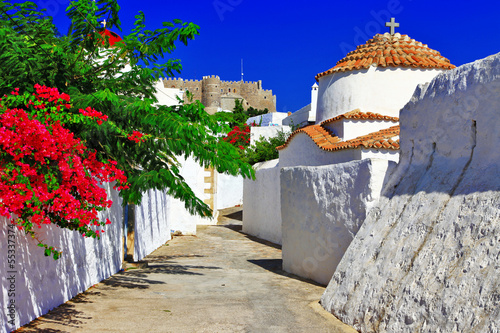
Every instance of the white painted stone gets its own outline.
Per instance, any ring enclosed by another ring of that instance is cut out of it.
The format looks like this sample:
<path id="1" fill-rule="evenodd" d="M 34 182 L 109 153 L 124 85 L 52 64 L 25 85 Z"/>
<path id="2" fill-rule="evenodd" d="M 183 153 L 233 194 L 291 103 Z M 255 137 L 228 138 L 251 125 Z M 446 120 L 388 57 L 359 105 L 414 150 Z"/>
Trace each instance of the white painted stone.
<path id="1" fill-rule="evenodd" d="M 283 168 L 281 174 L 281 198 L 283 269 L 288 272 L 310 279 L 325 285 L 329 282 L 337 266 L 357 231 L 364 220 L 369 210 L 379 198 L 383 182 L 389 166 L 396 164 L 387 160 L 371 159 L 317 167 L 297 167 Z"/>
<path id="2" fill-rule="evenodd" d="M 410 99 L 418 84 L 428 82 L 444 70 L 436 69 L 427 70 L 411 68 L 385 68 L 372 66 L 367 69 L 333 73 L 319 78 L 318 108 L 316 116 L 316 124 L 336 116 L 359 108 L 364 112 L 372 112 L 390 116 L 399 116 L 399 111 Z"/>
<path id="3" fill-rule="evenodd" d="M 348 161 L 361 159 L 361 149 L 356 149 L 342 150 L 334 152 L 330 152 L 320 149 L 308 135 L 304 133 L 297 133 L 290 141 L 285 149 L 279 150 L 280 167 L 299 166 L 318 166 L 331 164 L 348 162 Z"/>
<path id="4" fill-rule="evenodd" d="M 134 251 L 133 255 L 134 261 L 139 261 L 171 239 L 171 229 L 168 222 L 167 215 L 168 210 L 167 208 L 169 197 L 165 192 L 154 190 L 150 190 L 143 194 L 143 198 L 140 205 L 135 205 L 134 244 Z"/>
<path id="5" fill-rule="evenodd" d="M 8 265 L 9 244 L 8 239 L 8 222 L 4 217 L 0 217 L 0 252 L 2 256 L 0 263 L 0 332 L 7 332 L 26 324 L 57 306 L 63 303 L 97 283 L 107 278 L 121 269 L 123 254 L 123 236 L 122 217 L 123 209 L 117 192 L 112 190 L 108 183 L 105 187 L 110 198 L 113 202 L 113 207 L 99 214 L 102 219 L 110 218 L 112 224 L 105 226 L 105 232 L 99 241 L 92 238 L 84 238 L 77 232 L 59 228 L 52 225 L 42 227 L 38 232 L 42 240 L 51 245 L 63 250 L 62 256 L 57 261 L 43 255 L 43 249 L 36 246 L 36 242 L 22 232 L 16 230 L 15 249 L 15 273 L 8 273 L 12 270 Z M 11 299 L 15 299 L 15 327 L 9 324 L 6 309 Z M 11 275 L 15 275 L 15 296 L 9 297 L 10 284 L 8 279 Z"/>
<path id="6" fill-rule="evenodd" d="M 437 76 L 429 85 L 418 88 L 410 103 L 401 111 L 401 161 L 385 188 L 380 201 L 372 210 L 342 259 L 321 300 L 322 305 L 346 323 L 363 332 L 498 332 L 500 328 L 499 294 L 500 274 L 500 151 L 500 53 Z"/>
<path id="7" fill-rule="evenodd" d="M 274 160 L 255 164 L 254 167 L 256 176 L 256 180 L 246 179 L 244 181 L 243 200 L 244 204 L 243 215 L 243 232 L 277 244 L 281 244 L 281 219 L 280 196 L 280 168 L 278 159 Z"/>
<path id="8" fill-rule="evenodd" d="M 224 174 L 219 173 L 217 177 L 217 210 L 238 206 L 243 204 L 243 176 L 235 176 Z"/>

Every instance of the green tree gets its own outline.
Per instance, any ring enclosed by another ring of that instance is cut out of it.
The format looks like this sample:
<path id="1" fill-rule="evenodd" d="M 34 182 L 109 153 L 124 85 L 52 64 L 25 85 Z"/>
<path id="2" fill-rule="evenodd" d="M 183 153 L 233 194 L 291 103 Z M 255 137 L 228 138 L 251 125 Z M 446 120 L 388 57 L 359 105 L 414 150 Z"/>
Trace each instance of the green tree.
<path id="1" fill-rule="evenodd" d="M 100 22 L 106 20 L 108 29 L 120 29 L 119 6 L 116 0 L 101 0 L 97 1 L 80 0 L 71 2 L 67 10 L 67 15 L 71 21 L 70 31 L 64 36 L 59 33 L 49 17 L 32 2 L 16 3 L 2 1 L 0 5 L 0 97 L 16 88 L 31 91 L 36 83 L 57 88 L 71 96 L 72 104 L 69 113 L 78 114 L 80 108 L 90 106 L 107 115 L 110 119 L 100 126 L 90 126 L 68 122 L 66 126 L 86 142 L 87 147 L 96 150 L 99 160 L 115 159 L 130 181 L 130 188 L 120 193 L 126 202 L 140 203 L 141 193 L 152 188 L 164 190 L 171 195 L 184 201 L 187 209 L 192 213 L 209 216 L 211 209 L 196 196 L 179 173 L 178 156 L 191 156 L 202 165 L 215 167 L 218 171 L 252 178 L 253 172 L 250 166 L 240 160 L 236 148 L 218 138 L 219 134 L 228 132 L 229 128 L 215 116 L 208 115 L 199 101 L 171 107 L 156 105 L 154 84 L 162 77 L 172 77 L 182 69 L 179 59 L 168 59 L 163 64 L 159 62 L 174 51 L 177 43 L 186 44 L 198 34 L 198 26 L 178 20 L 163 23 L 163 27 L 153 30 L 146 29 L 144 13 L 138 12 L 134 28 L 130 34 L 122 36 L 124 40 L 109 48 L 109 40 L 101 36 Z M 136 143 L 128 136 L 132 131 L 144 134 L 143 141 Z"/>
<path id="2" fill-rule="evenodd" d="M 261 138 L 255 142 L 255 144 L 249 147 L 241 153 L 242 155 L 242 161 L 243 161 L 252 165 L 256 163 L 275 159 L 279 158 L 279 154 L 276 148 L 286 143 L 287 139 L 292 132 L 281 130 L 278 131 L 276 136 L 268 138 Z"/>

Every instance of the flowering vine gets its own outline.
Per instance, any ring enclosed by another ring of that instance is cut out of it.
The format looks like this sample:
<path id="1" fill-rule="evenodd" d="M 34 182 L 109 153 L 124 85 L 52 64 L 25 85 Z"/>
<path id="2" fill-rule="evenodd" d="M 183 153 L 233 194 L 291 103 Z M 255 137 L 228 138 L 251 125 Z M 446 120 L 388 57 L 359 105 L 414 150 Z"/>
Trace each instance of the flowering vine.
<path id="1" fill-rule="evenodd" d="M 20 94 L 18 89 L 0 99 L 0 215 L 10 218 L 11 222 L 35 239 L 41 247 L 45 248 L 45 255 L 52 255 L 56 260 L 62 252 L 40 240 L 36 232 L 43 224 L 54 224 L 60 227 L 78 231 L 82 236 L 98 238 L 103 231 L 102 227 L 112 222 L 99 220 L 98 212 L 110 207 L 112 203 L 107 197 L 105 190 L 99 184 L 116 181 L 116 190 L 128 188 L 127 179 L 123 171 L 116 167 L 116 161 L 98 159 L 95 152 L 87 148 L 84 143 L 65 127 L 64 123 L 95 122 L 94 126 L 100 126 L 108 117 L 91 108 L 80 109 L 78 114 L 70 112 L 71 105 L 69 94 L 59 93 L 58 89 L 35 85 L 35 92 L 31 95 L 27 93 Z"/>
<path id="2" fill-rule="evenodd" d="M 244 125 L 238 126 L 239 125 L 234 126 L 232 130 L 228 133 L 226 137 L 223 138 L 224 141 L 228 142 L 234 146 L 239 148 L 243 150 L 250 145 L 250 128 L 251 127 L 246 124 L 242 124 Z"/>

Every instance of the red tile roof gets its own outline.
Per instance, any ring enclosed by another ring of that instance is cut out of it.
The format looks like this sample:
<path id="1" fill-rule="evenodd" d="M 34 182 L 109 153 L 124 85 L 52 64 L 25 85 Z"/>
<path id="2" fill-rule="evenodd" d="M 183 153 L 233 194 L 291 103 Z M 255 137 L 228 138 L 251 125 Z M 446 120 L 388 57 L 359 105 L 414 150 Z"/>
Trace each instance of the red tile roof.
<path id="1" fill-rule="evenodd" d="M 441 56 L 439 52 L 431 49 L 426 45 L 412 39 L 406 35 L 384 33 L 376 35 L 365 44 L 357 46 L 356 50 L 348 53 L 346 57 L 338 61 L 335 67 L 316 75 L 316 80 L 323 76 L 331 74 L 335 72 L 341 72 L 353 70 L 366 69 L 371 66 L 392 67 L 408 67 L 430 69 L 452 69 L 456 67 L 446 58 Z"/>
<path id="2" fill-rule="evenodd" d="M 367 120 L 385 120 L 395 122 L 399 122 L 399 118 L 397 117 L 385 116 L 377 113 L 367 112 L 361 112 L 359 108 L 354 110 L 337 116 L 326 120 L 320 123 L 323 125 L 331 123 L 337 121 L 341 119 L 346 119 Z"/>
<path id="3" fill-rule="evenodd" d="M 278 150 L 285 149 L 296 134 L 300 133 L 304 133 L 308 135 L 320 149 L 327 151 L 335 151 L 339 150 L 363 148 L 368 149 L 380 149 L 399 150 L 399 139 L 393 140 L 396 136 L 399 136 L 400 127 L 398 125 L 346 141 L 342 141 L 336 136 L 334 136 L 320 124 L 305 127 L 297 130 L 290 135 L 285 144 L 276 148 Z"/>

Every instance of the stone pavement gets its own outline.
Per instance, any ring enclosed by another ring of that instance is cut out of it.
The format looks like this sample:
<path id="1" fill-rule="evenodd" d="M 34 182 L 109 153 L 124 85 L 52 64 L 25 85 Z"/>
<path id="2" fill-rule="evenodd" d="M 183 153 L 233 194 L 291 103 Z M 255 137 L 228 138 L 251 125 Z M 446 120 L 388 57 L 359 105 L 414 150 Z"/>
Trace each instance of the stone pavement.
<path id="1" fill-rule="evenodd" d="M 18 332 L 324 332 L 356 332 L 322 309 L 318 302 L 325 288 L 281 271 L 281 251 L 278 246 L 241 234 L 241 212 L 227 209 L 218 226 L 199 226 L 197 236 L 183 236 L 175 238 L 145 258 L 149 267 L 142 269 L 131 269 L 116 274 L 22 328 Z"/>

